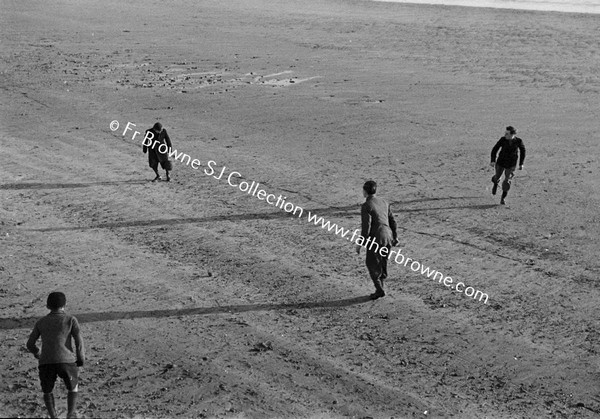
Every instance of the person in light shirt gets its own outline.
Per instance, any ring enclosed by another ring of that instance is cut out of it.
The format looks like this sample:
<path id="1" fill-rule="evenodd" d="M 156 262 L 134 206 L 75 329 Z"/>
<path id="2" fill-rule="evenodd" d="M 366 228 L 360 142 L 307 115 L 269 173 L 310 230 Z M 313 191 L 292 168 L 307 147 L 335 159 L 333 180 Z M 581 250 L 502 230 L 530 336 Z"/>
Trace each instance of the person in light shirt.
<path id="1" fill-rule="evenodd" d="M 83 366 L 85 359 L 85 352 L 78 321 L 75 317 L 65 312 L 66 302 L 65 294 L 61 292 L 51 292 L 47 299 L 47 307 L 51 312 L 36 322 L 27 342 L 27 348 L 39 361 L 39 376 L 45 404 L 51 418 L 57 418 L 53 391 L 57 376 L 62 379 L 68 391 L 67 404 L 68 409 L 67 418 L 77 418 L 76 410 L 78 391 L 78 383 L 79 367 Z M 41 337 L 42 342 L 41 351 L 37 346 L 36 342 Z M 72 341 L 75 345 L 75 351 L 73 351 Z"/>

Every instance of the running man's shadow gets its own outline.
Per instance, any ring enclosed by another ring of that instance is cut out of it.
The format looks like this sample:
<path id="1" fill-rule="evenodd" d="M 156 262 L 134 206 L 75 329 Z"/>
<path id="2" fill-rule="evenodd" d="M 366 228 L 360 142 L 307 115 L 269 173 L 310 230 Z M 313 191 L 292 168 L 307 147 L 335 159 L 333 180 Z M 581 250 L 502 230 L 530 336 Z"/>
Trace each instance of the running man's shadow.
<path id="1" fill-rule="evenodd" d="M 80 323 L 85 323 L 143 318 L 156 318 L 218 314 L 226 313 L 231 314 L 258 311 L 273 311 L 278 310 L 326 308 L 340 308 L 364 303 L 370 301 L 372 301 L 369 296 L 363 296 L 339 300 L 299 303 L 263 304 L 219 305 L 215 307 L 207 307 L 140 311 L 127 311 L 83 313 L 73 314 Z M 0 330 L 32 328 L 39 317 L 15 318 L 0 318 Z"/>

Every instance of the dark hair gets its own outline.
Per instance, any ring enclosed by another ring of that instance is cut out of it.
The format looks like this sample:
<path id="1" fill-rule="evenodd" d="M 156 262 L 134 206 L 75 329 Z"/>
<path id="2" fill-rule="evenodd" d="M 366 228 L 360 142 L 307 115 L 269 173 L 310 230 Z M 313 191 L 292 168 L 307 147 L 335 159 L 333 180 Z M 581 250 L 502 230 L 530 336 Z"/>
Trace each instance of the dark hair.
<path id="1" fill-rule="evenodd" d="M 47 302 L 47 307 L 52 310 L 56 310 L 66 306 L 66 297 L 64 293 L 60 292 L 53 292 L 48 295 Z"/>
<path id="2" fill-rule="evenodd" d="M 375 181 L 371 180 L 368 180 L 363 186 L 363 190 L 367 192 L 367 194 L 372 195 L 376 193 L 377 188 L 377 184 Z"/>
<path id="3" fill-rule="evenodd" d="M 516 134 L 516 129 L 512 126 L 507 126 L 506 129 L 510 134 Z"/>
<path id="4" fill-rule="evenodd" d="M 154 130 L 160 132 L 162 129 L 162 124 L 158 122 L 156 122 L 153 127 Z"/>

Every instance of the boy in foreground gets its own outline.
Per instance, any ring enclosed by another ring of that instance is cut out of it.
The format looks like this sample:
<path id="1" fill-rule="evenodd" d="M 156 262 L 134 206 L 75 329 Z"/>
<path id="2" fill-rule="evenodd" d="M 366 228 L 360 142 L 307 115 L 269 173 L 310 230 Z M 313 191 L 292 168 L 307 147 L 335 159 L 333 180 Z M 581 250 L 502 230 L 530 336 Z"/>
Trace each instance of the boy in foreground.
<path id="1" fill-rule="evenodd" d="M 51 418 L 57 418 L 53 390 L 57 377 L 63 380 L 68 391 L 67 403 L 68 407 L 67 418 L 77 418 L 76 409 L 78 390 L 78 367 L 83 366 L 85 359 L 84 347 L 77 318 L 65 313 L 66 299 L 65 294 L 61 292 L 51 292 L 47 299 L 47 307 L 51 312 L 36 322 L 27 342 L 27 348 L 39 361 L 39 375 L 45 404 Z M 36 342 L 41 336 L 42 346 L 41 352 L 37 347 Z M 72 348 L 72 339 L 75 344 L 75 353 Z"/>

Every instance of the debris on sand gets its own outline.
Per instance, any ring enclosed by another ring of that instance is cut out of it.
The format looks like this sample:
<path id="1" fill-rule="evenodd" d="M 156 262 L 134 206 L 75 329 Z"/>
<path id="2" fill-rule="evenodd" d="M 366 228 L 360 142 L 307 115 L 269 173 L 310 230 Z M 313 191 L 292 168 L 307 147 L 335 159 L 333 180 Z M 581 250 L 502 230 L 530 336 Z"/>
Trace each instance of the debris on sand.
<path id="1" fill-rule="evenodd" d="M 269 341 L 265 342 L 262 342 L 255 344 L 253 348 L 250 350 L 253 352 L 264 352 L 273 350 L 272 343 Z"/>

